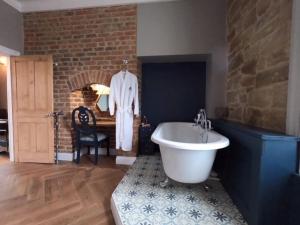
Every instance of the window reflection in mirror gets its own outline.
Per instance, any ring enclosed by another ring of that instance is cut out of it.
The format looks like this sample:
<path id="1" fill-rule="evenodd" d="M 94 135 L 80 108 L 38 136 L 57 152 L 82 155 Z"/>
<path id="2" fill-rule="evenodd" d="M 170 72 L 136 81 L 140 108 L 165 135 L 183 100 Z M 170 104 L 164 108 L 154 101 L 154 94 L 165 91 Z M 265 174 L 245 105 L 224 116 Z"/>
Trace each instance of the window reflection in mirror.
<path id="1" fill-rule="evenodd" d="M 104 85 L 98 84 L 92 84 L 91 87 L 94 91 L 96 91 L 98 96 L 99 96 L 96 103 L 98 109 L 103 112 L 107 112 L 108 110 L 108 104 L 109 94 L 110 88 Z"/>
<path id="2" fill-rule="evenodd" d="M 105 112 L 107 112 L 109 108 L 108 107 L 108 103 L 109 95 L 103 95 L 103 94 L 99 96 L 97 100 L 97 104 L 96 102 L 98 109 L 100 109 L 100 111 Z"/>

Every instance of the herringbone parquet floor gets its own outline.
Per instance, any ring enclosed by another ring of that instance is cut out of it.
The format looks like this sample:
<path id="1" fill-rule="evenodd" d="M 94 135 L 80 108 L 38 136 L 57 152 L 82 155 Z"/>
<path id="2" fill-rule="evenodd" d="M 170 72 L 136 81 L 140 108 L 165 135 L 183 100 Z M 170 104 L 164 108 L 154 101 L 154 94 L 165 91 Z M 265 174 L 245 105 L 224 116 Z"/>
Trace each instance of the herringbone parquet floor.
<path id="1" fill-rule="evenodd" d="M 127 168 L 114 166 L 114 161 L 110 158 L 105 159 L 101 159 L 97 168 L 86 160 L 78 166 L 73 164 L 59 165 L 31 164 L 24 163 L 20 164 L 8 164 L 0 165 L 0 224 L 3 225 L 109 225 L 114 224 L 112 215 L 110 209 L 110 198 L 113 191 L 126 172 Z"/>

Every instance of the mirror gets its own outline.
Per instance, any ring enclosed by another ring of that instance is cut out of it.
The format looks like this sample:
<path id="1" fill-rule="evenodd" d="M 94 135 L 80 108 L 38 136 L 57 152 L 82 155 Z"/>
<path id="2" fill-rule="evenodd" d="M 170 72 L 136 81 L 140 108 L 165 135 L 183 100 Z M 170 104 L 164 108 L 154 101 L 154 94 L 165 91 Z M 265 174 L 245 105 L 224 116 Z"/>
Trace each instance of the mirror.
<path id="1" fill-rule="evenodd" d="M 101 112 L 107 112 L 109 108 L 108 106 L 109 96 L 110 88 L 104 85 L 98 84 L 92 84 L 91 87 L 94 91 L 96 91 L 99 96 L 97 100 L 96 104 L 98 108 Z"/>
<path id="2" fill-rule="evenodd" d="M 104 94 L 100 95 L 98 99 L 97 98 L 97 103 L 96 103 L 99 110 L 103 112 L 107 112 L 109 108 L 108 105 L 109 95 L 106 94 L 102 95 Z"/>

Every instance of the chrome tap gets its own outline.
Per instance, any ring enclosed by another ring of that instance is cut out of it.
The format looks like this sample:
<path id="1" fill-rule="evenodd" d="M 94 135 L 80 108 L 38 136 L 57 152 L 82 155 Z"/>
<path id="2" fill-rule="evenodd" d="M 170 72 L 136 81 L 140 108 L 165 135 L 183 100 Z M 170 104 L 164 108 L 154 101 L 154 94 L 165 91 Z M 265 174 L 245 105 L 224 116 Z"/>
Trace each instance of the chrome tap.
<path id="1" fill-rule="evenodd" d="M 204 128 L 206 123 L 207 118 L 206 117 L 206 113 L 204 109 L 200 109 L 199 113 L 200 115 L 200 124 L 202 128 Z"/>
<path id="2" fill-rule="evenodd" d="M 197 113 L 197 117 L 193 120 L 195 121 L 195 126 L 199 126 L 200 125 L 205 131 L 213 129 L 211 127 L 211 121 L 209 120 L 207 120 L 206 112 L 205 109 L 200 109 L 198 115 Z"/>
<path id="3" fill-rule="evenodd" d="M 199 122 L 201 121 L 201 117 L 200 110 L 199 112 L 194 119 L 195 124 L 193 125 L 195 126 L 199 126 L 200 125 Z"/>

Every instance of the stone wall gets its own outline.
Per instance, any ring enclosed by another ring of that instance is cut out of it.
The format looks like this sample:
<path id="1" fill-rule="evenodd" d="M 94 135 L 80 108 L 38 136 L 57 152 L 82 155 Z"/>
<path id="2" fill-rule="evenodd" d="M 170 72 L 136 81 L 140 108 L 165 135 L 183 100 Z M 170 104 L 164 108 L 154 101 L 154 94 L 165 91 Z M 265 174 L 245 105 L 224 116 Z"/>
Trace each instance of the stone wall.
<path id="1" fill-rule="evenodd" d="M 265 128 L 277 131 L 285 131 L 285 127 L 287 100 L 287 88 L 289 68 L 290 36 L 291 30 L 292 0 L 257 0 L 253 1 L 245 0 L 227 0 L 227 36 L 229 52 L 229 70 L 227 80 L 227 93 L 228 119 L 259 127 Z"/>
<path id="2" fill-rule="evenodd" d="M 137 10 L 135 5 L 123 6 L 105 7 L 85 9 L 43 12 L 27 13 L 24 14 L 24 42 L 25 54 L 29 55 L 36 54 L 48 54 L 52 55 L 55 63 L 54 70 L 54 106 L 55 110 L 63 110 L 65 115 L 61 124 L 60 144 L 60 149 L 65 152 L 69 152 L 73 150 L 71 130 L 71 113 L 74 108 L 80 105 L 84 105 L 92 108 L 96 112 L 95 104 L 97 97 L 90 89 L 84 88 L 82 83 L 77 84 L 82 81 L 85 81 L 87 85 L 94 82 L 108 84 L 112 75 L 119 71 L 122 66 L 122 61 L 125 57 L 129 59 L 129 70 L 137 75 L 136 38 L 136 31 Z M 134 150 L 128 154 L 135 155 L 137 151 L 137 146 L 138 128 L 139 120 L 135 119 L 134 142 Z M 112 128 L 108 133 L 114 135 L 114 128 Z M 114 143 L 111 147 L 115 148 Z"/>

